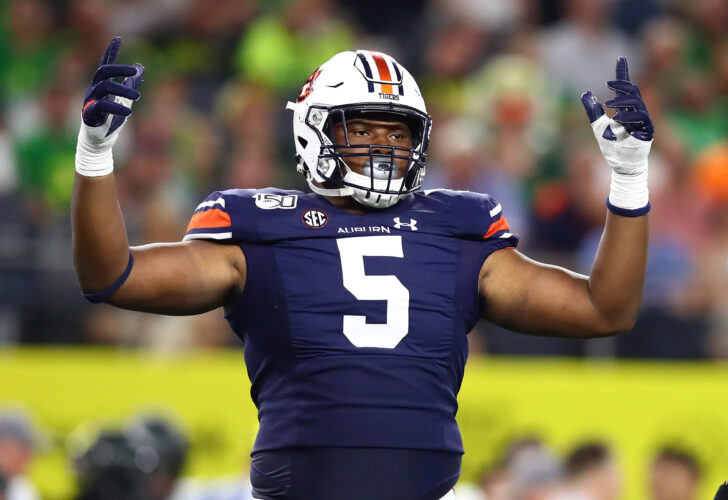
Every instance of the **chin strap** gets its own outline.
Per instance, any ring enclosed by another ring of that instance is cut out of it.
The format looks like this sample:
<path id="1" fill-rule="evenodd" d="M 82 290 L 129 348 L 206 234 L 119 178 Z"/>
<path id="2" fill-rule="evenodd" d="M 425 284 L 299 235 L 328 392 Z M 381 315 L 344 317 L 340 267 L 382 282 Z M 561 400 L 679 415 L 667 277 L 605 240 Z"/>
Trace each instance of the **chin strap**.
<path id="1" fill-rule="evenodd" d="M 325 196 L 351 196 L 353 193 L 353 189 L 349 187 L 345 187 L 332 189 L 327 189 L 316 185 L 313 180 L 308 180 L 308 184 L 312 191 L 320 195 Z"/>
<path id="2" fill-rule="evenodd" d="M 385 208 L 393 205 L 399 201 L 408 195 L 398 193 L 386 194 L 372 193 L 364 188 L 357 189 L 350 186 L 344 186 L 340 188 L 328 189 L 317 185 L 310 175 L 306 175 L 306 179 L 312 191 L 323 196 L 352 196 L 353 199 L 362 205 L 374 208 Z M 352 171 L 345 161 L 340 160 L 343 165 L 346 172 L 345 178 L 352 177 L 356 180 L 359 179 L 363 182 L 367 182 L 367 177 Z M 369 196 L 373 197 L 378 196 L 376 204 L 369 200 Z M 399 183 L 404 182 L 400 178 Z M 383 198 L 385 201 L 380 203 Z"/>

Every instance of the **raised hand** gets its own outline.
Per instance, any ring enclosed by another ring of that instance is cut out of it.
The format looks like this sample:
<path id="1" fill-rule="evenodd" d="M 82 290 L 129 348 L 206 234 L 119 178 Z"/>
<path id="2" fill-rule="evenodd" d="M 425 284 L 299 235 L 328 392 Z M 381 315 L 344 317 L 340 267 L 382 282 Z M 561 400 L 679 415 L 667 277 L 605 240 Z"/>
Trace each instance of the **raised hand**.
<path id="1" fill-rule="evenodd" d="M 616 66 L 616 79 L 607 82 L 608 87 L 616 91 L 616 97 L 604 103 L 609 107 L 614 108 L 618 111 L 611 120 L 606 114 L 601 104 L 590 90 L 581 95 L 581 99 L 603 156 L 613 170 L 612 183 L 608 204 L 611 210 L 622 215 L 638 216 L 644 214 L 649 208 L 647 184 L 647 160 L 654 134 L 654 127 L 639 90 L 637 86 L 629 80 L 628 66 L 625 57 L 619 57 Z"/>
<path id="2" fill-rule="evenodd" d="M 109 174 L 113 169 L 113 161 L 111 157 L 111 149 L 126 119 L 131 113 L 132 102 L 140 98 L 139 88 L 141 84 L 144 68 L 141 64 L 125 65 L 115 63 L 121 44 L 121 37 L 114 37 L 111 41 L 100 61 L 100 64 L 86 93 L 82 110 L 82 123 L 77 144 L 76 169 L 80 174 L 87 176 L 97 176 Z M 113 79 L 123 77 L 121 84 Z"/>
<path id="3" fill-rule="evenodd" d="M 111 41 L 100 61 L 100 65 L 95 74 L 86 94 L 82 111 L 82 117 L 85 124 L 90 127 L 100 127 L 104 125 L 108 125 L 105 136 L 110 135 L 120 127 L 131 113 L 131 103 L 140 97 L 139 88 L 145 68 L 140 64 L 129 65 L 115 64 L 121 43 L 121 37 L 114 37 Z M 126 77 L 121 84 L 112 79 L 120 77 Z M 111 121 L 107 123 L 109 115 L 115 115 Z"/>

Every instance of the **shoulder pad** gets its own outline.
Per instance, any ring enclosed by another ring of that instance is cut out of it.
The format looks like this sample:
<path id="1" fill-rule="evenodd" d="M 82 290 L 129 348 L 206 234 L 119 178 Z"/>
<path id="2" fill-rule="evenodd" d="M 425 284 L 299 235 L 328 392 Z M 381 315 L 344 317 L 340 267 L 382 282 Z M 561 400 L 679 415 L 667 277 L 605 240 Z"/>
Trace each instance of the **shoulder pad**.
<path id="1" fill-rule="evenodd" d="M 265 188 L 261 189 L 234 189 L 213 192 L 201 203 L 196 208 L 188 226 L 183 241 L 194 239 L 209 239 L 221 241 L 243 241 L 254 242 L 260 240 L 256 226 L 256 220 L 262 217 L 261 211 L 280 209 L 284 210 L 296 208 L 298 202 L 298 198 L 302 193 L 298 191 L 283 190 L 276 188 Z"/>
<path id="2" fill-rule="evenodd" d="M 453 220 L 453 225 L 457 228 L 461 236 L 476 239 L 499 239 L 508 240 L 514 247 L 518 241 L 518 236 L 510 232 L 507 220 L 503 215 L 500 203 L 489 195 L 475 192 L 444 189 L 432 189 L 423 191 L 426 197 L 444 203 L 449 207 Z"/>

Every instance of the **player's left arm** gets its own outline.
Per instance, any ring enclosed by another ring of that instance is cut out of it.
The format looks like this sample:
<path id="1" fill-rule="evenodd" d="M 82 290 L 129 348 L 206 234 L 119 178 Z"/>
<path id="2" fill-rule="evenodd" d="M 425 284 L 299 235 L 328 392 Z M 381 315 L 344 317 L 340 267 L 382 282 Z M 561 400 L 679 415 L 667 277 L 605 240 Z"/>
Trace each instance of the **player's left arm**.
<path id="1" fill-rule="evenodd" d="M 629 80 L 626 59 L 619 58 L 617 64 L 617 78 L 607 84 L 618 93 L 616 98 L 606 102 L 606 106 L 618 109 L 613 119 L 608 118 L 601 105 L 591 92 L 585 92 L 582 100 L 601 150 L 613 172 L 605 227 L 589 277 L 557 267 L 538 263 L 513 250 L 497 250 L 486 259 L 479 276 L 482 317 L 513 330 L 531 334 L 585 338 L 610 335 L 629 330 L 634 324 L 641 304 L 647 258 L 649 205 L 647 185 L 647 158 L 654 133 L 654 129 L 637 86 Z"/>

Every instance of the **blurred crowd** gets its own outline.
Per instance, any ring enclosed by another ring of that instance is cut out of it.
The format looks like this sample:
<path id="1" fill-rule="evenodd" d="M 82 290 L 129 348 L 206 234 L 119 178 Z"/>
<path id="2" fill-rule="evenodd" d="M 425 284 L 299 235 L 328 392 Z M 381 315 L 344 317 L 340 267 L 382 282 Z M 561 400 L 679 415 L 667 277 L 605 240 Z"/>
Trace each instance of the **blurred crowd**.
<path id="1" fill-rule="evenodd" d="M 610 171 L 602 159 L 578 98 L 589 88 L 603 101 L 611 96 L 604 82 L 612 78 L 617 55 L 626 56 L 655 123 L 656 137 L 650 158 L 651 243 L 643 311 L 634 330 L 617 338 L 582 342 L 520 336 L 483 323 L 471 336 L 473 349 L 496 354 L 544 354 L 665 358 L 728 358 L 728 241 L 728 4 L 723 0 L 402 0 L 398 1 L 308 0 L 14 0 L 0 3 L 0 323 L 0 343 L 98 343 L 169 351 L 189 347 L 239 345 L 217 311 L 193 318 L 167 318 L 87 306 L 80 297 L 72 270 L 69 215 L 75 146 L 83 94 L 111 36 L 123 36 L 120 63 L 141 62 L 146 68 L 141 98 L 114 151 L 117 188 L 132 244 L 180 240 L 193 208 L 212 190 L 240 187 L 306 188 L 294 169 L 291 116 L 283 109 L 312 71 L 336 52 L 363 47 L 391 54 L 416 76 L 434 122 L 425 188 L 442 187 L 488 192 L 501 202 L 512 229 L 521 234 L 521 251 L 534 258 L 588 273 L 604 221 Z"/>
<path id="2" fill-rule="evenodd" d="M 182 477 L 190 448 L 190 443 L 182 424 L 172 416 L 156 412 L 134 415 L 129 421 L 113 425 L 81 424 L 62 444 L 68 465 L 68 472 L 74 477 L 73 500 L 252 500 L 247 470 L 238 477 L 201 480 Z M 41 496 L 28 474 L 35 455 L 50 450 L 43 450 L 42 436 L 29 415 L 18 409 L 0 411 L 0 500 L 40 500 Z"/>
<path id="3" fill-rule="evenodd" d="M 142 413 L 120 425 L 103 427 L 82 426 L 69 436 L 65 444 L 67 459 L 75 479 L 75 500 L 252 500 L 247 464 L 242 464 L 239 476 L 204 479 L 185 477 L 185 465 L 191 450 L 184 428 L 173 416 L 156 413 Z M 493 463 L 484 468 L 478 484 L 461 482 L 455 487 L 458 500 L 619 500 L 624 495 L 624 477 L 618 454 L 605 442 L 588 440 L 576 444 L 563 455 L 556 454 L 538 436 L 522 435 L 508 441 Z M 41 438 L 28 415 L 16 410 L 3 410 L 0 414 L 0 500 L 39 500 L 39 494 L 27 474 Z M 703 475 L 702 466 L 696 456 L 684 448 L 666 445 L 656 449 L 645 469 L 646 500 L 697 500 Z"/>
<path id="4" fill-rule="evenodd" d="M 617 456 L 607 443 L 596 441 L 586 441 L 577 444 L 562 457 L 555 454 L 538 437 L 521 437 L 509 443 L 499 461 L 493 466 L 485 470 L 478 487 L 457 491 L 459 499 L 470 500 L 617 500 L 623 496 L 623 477 Z M 697 500 L 701 476 L 701 467 L 695 456 L 682 449 L 667 446 L 657 449 L 647 470 L 648 496 L 649 500 Z"/>

